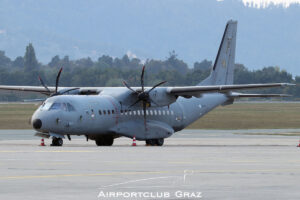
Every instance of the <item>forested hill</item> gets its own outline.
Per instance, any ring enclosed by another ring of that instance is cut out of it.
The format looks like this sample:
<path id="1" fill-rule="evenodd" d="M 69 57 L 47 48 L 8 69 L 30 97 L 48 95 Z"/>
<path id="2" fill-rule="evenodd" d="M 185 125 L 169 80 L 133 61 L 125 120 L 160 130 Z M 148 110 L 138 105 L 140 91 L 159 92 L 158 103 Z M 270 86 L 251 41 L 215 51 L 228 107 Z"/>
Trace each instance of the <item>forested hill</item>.
<path id="1" fill-rule="evenodd" d="M 166 80 L 166 86 L 170 86 L 195 85 L 209 75 L 213 62 L 206 60 L 195 62 L 193 66 L 189 67 L 184 61 L 179 59 L 175 52 L 170 52 L 169 56 L 164 60 L 158 60 L 150 59 L 143 62 L 137 58 L 129 58 L 126 54 L 121 58 L 116 58 L 106 55 L 102 55 L 95 61 L 88 57 L 76 60 L 70 60 L 68 56 L 61 58 L 55 55 L 48 64 L 43 64 L 38 61 L 35 55 L 34 47 L 30 43 L 26 48 L 24 56 L 20 56 L 13 60 L 6 56 L 4 51 L 0 51 L 0 85 L 40 85 L 38 78 L 39 74 L 48 85 L 54 85 L 55 78 L 60 67 L 64 67 L 62 72 L 60 86 L 122 86 L 122 80 L 126 80 L 131 86 L 139 86 L 141 69 L 143 65 L 146 65 L 146 85 L 150 86 L 161 81 Z M 242 64 L 236 64 L 234 80 L 234 84 L 257 83 L 279 82 L 300 83 L 300 76 L 294 77 L 289 73 L 281 69 L 277 66 L 272 66 L 264 67 L 259 70 L 250 70 Z M 293 94 L 293 99 L 300 98 L 300 86 L 296 86 L 280 89 L 271 89 L 263 90 L 263 92 L 276 93 L 284 93 Z M 0 100 L 20 100 L 21 97 L 14 94 L 0 94 Z"/>

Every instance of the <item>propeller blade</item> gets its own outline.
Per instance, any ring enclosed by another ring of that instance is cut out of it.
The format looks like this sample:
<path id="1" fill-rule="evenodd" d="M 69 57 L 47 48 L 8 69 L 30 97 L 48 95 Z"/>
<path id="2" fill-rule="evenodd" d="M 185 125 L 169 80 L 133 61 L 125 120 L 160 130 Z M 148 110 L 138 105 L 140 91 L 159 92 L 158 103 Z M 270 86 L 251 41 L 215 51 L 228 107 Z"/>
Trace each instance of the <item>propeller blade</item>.
<path id="1" fill-rule="evenodd" d="M 72 88 L 70 89 L 69 89 L 61 93 L 60 95 L 62 95 L 68 92 L 79 89 L 81 88 Z"/>
<path id="2" fill-rule="evenodd" d="M 131 105 L 128 107 L 130 108 L 135 105 L 142 100 L 139 99 Z"/>
<path id="3" fill-rule="evenodd" d="M 144 92 L 144 77 L 145 65 L 144 65 L 142 70 L 141 79 L 142 92 Z"/>
<path id="4" fill-rule="evenodd" d="M 147 103 L 146 101 L 143 101 L 143 107 L 144 121 L 145 131 L 147 131 L 146 117 L 146 113 Z"/>
<path id="5" fill-rule="evenodd" d="M 46 89 L 50 96 L 51 91 L 49 89 L 43 81 L 39 75 L 38 77 L 40 82 L 42 86 Z"/>
<path id="6" fill-rule="evenodd" d="M 154 89 L 159 86 L 167 82 L 168 81 L 164 81 L 162 82 L 161 82 L 152 87 L 148 92 L 149 93 Z"/>
<path id="7" fill-rule="evenodd" d="M 55 93 L 57 93 L 59 81 L 60 76 L 63 69 L 64 68 L 60 68 L 60 69 L 56 78 L 56 83 L 55 88 L 56 86 Z"/>
<path id="8" fill-rule="evenodd" d="M 129 86 L 126 82 L 126 81 L 123 80 L 123 85 L 127 87 L 127 88 L 135 93 L 138 93 L 136 91 Z"/>

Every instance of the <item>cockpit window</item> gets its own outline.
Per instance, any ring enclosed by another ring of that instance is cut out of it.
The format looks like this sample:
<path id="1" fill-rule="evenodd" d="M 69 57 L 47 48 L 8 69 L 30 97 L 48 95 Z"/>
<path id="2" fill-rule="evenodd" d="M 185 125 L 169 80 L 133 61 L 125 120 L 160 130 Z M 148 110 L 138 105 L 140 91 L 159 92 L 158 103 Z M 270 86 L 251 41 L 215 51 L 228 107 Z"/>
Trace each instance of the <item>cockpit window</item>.
<path id="1" fill-rule="evenodd" d="M 71 111 L 75 111 L 75 108 L 69 103 L 67 103 L 68 111 L 73 112 Z"/>
<path id="2" fill-rule="evenodd" d="M 41 110 L 48 110 L 52 104 L 53 103 L 47 102 L 46 103 L 44 102 L 41 107 Z"/>
<path id="3" fill-rule="evenodd" d="M 62 110 L 67 111 L 67 107 L 66 103 L 53 103 L 49 110 Z"/>
<path id="4" fill-rule="evenodd" d="M 53 103 L 53 104 L 50 108 L 49 110 L 57 110 L 61 109 L 61 103 Z"/>
<path id="5" fill-rule="evenodd" d="M 52 110 L 58 110 L 71 111 L 69 112 L 75 111 L 75 108 L 69 103 L 62 103 L 57 102 L 53 103 L 49 109 L 49 111 Z"/>

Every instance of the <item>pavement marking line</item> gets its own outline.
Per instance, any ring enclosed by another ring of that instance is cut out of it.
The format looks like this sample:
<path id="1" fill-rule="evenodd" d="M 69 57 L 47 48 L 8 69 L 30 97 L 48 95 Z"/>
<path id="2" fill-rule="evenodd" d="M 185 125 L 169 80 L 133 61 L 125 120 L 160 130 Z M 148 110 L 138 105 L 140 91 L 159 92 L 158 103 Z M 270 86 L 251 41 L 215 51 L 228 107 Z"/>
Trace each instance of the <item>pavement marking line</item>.
<path id="1" fill-rule="evenodd" d="M 28 153 L 31 151 L 21 151 L 7 150 L 1 150 L 0 153 Z"/>
<path id="2" fill-rule="evenodd" d="M 48 178 L 52 178 L 69 177 L 73 177 L 92 176 L 104 176 L 123 175 L 133 175 L 154 174 L 158 174 L 171 173 L 168 171 L 153 171 L 151 172 L 127 172 L 109 173 L 104 173 L 86 174 L 65 174 L 47 175 L 42 175 L 24 176 L 14 176 L 0 177 L 0 180 L 8 180 L 25 179 L 29 179 Z"/>
<path id="3" fill-rule="evenodd" d="M 49 178 L 53 178 L 70 177 L 74 177 L 95 176 L 104 176 L 125 175 L 136 175 L 157 174 L 162 174 L 177 173 L 181 173 L 184 171 L 180 170 L 175 170 L 177 171 L 160 171 L 140 172 L 128 172 L 108 173 L 104 173 L 84 174 L 61 174 L 47 175 L 17 176 L 12 176 L 0 177 L 0 180 L 9 180 L 26 179 L 30 179 Z M 249 169 L 247 170 L 193 170 L 193 174 L 198 173 L 198 174 L 205 173 L 252 173 L 283 172 L 300 172 L 300 169 L 268 169 L 264 170 L 258 169 Z"/>
<path id="4" fill-rule="evenodd" d="M 300 169 L 264 169 L 247 169 L 245 170 L 193 170 L 194 173 L 244 173 L 258 173 L 275 172 L 300 172 Z"/>
<path id="5" fill-rule="evenodd" d="M 39 151 L 35 151 L 33 152 L 42 153 L 88 153 L 95 152 L 99 152 L 101 151 L 97 151 L 83 150 L 37 150 Z"/>
<path id="6" fill-rule="evenodd" d="M 12 150 L 1 150 L 0 153 L 89 153 L 100 152 L 102 151 L 98 151 L 82 150 L 44 150 L 28 151 Z"/>

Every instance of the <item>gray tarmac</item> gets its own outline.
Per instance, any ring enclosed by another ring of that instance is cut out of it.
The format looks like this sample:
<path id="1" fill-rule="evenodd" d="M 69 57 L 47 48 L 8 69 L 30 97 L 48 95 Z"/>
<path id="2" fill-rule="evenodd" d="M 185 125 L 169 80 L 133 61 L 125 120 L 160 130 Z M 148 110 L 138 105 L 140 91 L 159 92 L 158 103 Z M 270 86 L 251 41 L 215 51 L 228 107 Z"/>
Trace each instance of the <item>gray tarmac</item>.
<path id="1" fill-rule="evenodd" d="M 71 141 L 64 140 L 64 147 L 53 147 L 49 146 L 51 140 L 45 139 L 46 147 L 39 146 L 40 138 L 33 136 L 34 130 L 0 130 L 0 199 L 155 199 L 195 199 L 201 193 L 202 199 L 300 199 L 300 148 L 295 147 L 298 143 L 300 136 L 288 136 L 284 134 L 296 134 L 300 133 L 299 129 L 281 130 L 187 130 L 177 133 L 172 137 L 165 140 L 165 145 L 161 147 L 155 147 L 145 146 L 143 141 L 137 141 L 137 147 L 131 147 L 132 140 L 124 138 L 116 139 L 113 147 L 96 147 L 94 141 L 86 142 L 84 137 L 73 137 Z"/>

